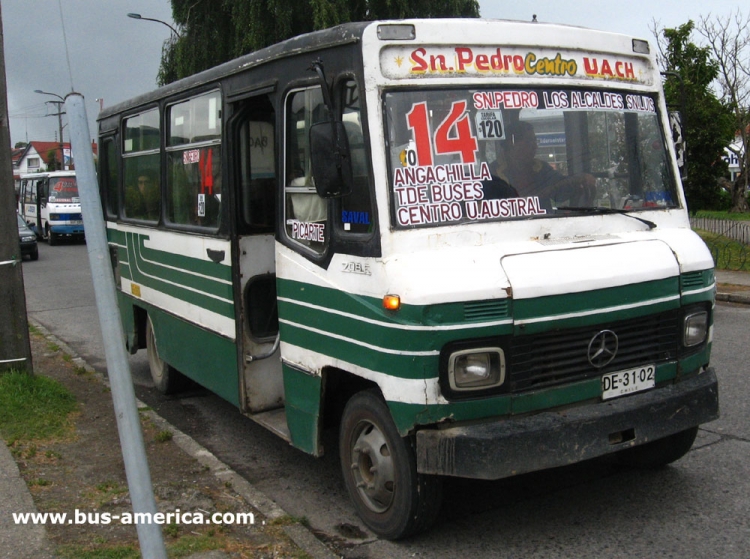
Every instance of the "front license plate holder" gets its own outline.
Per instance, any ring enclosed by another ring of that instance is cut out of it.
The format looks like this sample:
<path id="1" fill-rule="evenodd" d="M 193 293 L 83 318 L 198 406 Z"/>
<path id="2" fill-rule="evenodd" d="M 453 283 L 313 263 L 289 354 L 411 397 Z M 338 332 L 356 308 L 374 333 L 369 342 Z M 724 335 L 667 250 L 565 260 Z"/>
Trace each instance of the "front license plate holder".
<path id="1" fill-rule="evenodd" d="M 601 378 L 602 392 L 602 399 L 606 400 L 626 395 L 651 389 L 655 387 L 655 365 L 652 364 L 604 374 Z"/>

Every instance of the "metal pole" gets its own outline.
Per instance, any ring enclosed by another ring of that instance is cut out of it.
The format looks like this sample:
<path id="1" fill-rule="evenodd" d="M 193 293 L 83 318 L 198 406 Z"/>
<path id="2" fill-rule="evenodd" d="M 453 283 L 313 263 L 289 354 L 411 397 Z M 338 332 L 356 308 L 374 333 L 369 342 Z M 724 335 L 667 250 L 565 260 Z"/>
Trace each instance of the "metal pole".
<path id="1" fill-rule="evenodd" d="M 58 120 L 60 139 L 60 170 L 65 170 L 64 159 L 64 143 L 63 136 L 62 113 L 63 115 L 62 108 L 62 103 L 58 103 Z"/>
<path id="2" fill-rule="evenodd" d="M 65 100 L 70 129 L 71 147 L 76 155 L 76 172 L 98 313 L 104 342 L 107 366 L 128 484 L 134 512 L 152 518 L 157 511 L 136 404 L 134 391 L 124 343 L 125 338 L 116 297 L 116 293 L 96 175 L 89 131 L 83 96 L 77 93 L 69 93 Z M 142 556 L 148 559 L 166 559 L 167 557 L 160 526 L 154 523 L 138 523 L 137 528 Z"/>

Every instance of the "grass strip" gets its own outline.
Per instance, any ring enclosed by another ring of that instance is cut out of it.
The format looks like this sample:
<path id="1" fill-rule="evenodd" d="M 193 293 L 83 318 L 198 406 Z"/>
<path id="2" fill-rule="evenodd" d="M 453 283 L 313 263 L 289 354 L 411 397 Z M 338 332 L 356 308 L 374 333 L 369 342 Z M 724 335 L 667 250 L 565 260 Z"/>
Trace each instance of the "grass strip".
<path id="1" fill-rule="evenodd" d="M 58 382 L 47 377 L 31 375 L 16 371 L 11 371 L 0 375 L 0 435 L 9 444 L 19 441 L 25 442 L 51 439 L 66 435 L 72 427 L 69 415 L 78 409 L 74 395 Z"/>

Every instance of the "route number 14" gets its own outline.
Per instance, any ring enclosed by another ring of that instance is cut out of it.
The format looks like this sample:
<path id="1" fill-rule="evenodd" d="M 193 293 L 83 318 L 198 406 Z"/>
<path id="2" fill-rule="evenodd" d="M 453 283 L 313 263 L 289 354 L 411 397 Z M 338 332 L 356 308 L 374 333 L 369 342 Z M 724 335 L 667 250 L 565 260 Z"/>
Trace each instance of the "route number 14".
<path id="1" fill-rule="evenodd" d="M 477 140 L 472 131 L 469 117 L 466 113 L 467 101 L 457 101 L 453 103 L 449 114 L 438 126 L 433 137 L 430 132 L 427 104 L 423 102 L 415 104 L 406 116 L 408 125 L 413 132 L 416 150 L 416 164 L 420 166 L 433 166 L 433 154 L 442 155 L 459 153 L 463 164 L 473 164 L 476 160 L 476 152 L 478 148 Z"/>

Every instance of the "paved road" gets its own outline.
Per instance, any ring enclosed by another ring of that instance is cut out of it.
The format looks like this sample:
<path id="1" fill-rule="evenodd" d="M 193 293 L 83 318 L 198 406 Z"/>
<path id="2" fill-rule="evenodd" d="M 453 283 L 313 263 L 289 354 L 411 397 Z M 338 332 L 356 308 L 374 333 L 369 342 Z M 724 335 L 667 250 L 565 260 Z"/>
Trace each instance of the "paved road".
<path id="1" fill-rule="evenodd" d="M 750 307 L 717 306 L 713 362 L 719 374 L 722 418 L 703 427 L 694 450 L 673 466 L 657 472 L 624 471 L 605 460 L 494 482 L 448 480 L 445 503 L 436 530 L 403 543 L 351 538 L 361 526 L 348 501 L 340 480 L 334 434 L 327 435 L 328 455 L 319 460 L 304 455 L 244 417 L 230 405 L 199 388 L 169 399 L 157 393 L 151 385 L 144 352 L 130 359 L 138 397 L 207 448 L 295 516 L 305 516 L 324 538 L 341 539 L 352 544 L 342 552 L 350 558 L 474 557 L 563 558 L 742 558 L 750 556 L 750 389 L 748 355 L 750 344 Z M 69 344 L 93 366 L 103 372 L 105 364 L 85 245 L 40 246 L 40 261 L 23 263 L 28 313 Z"/>

